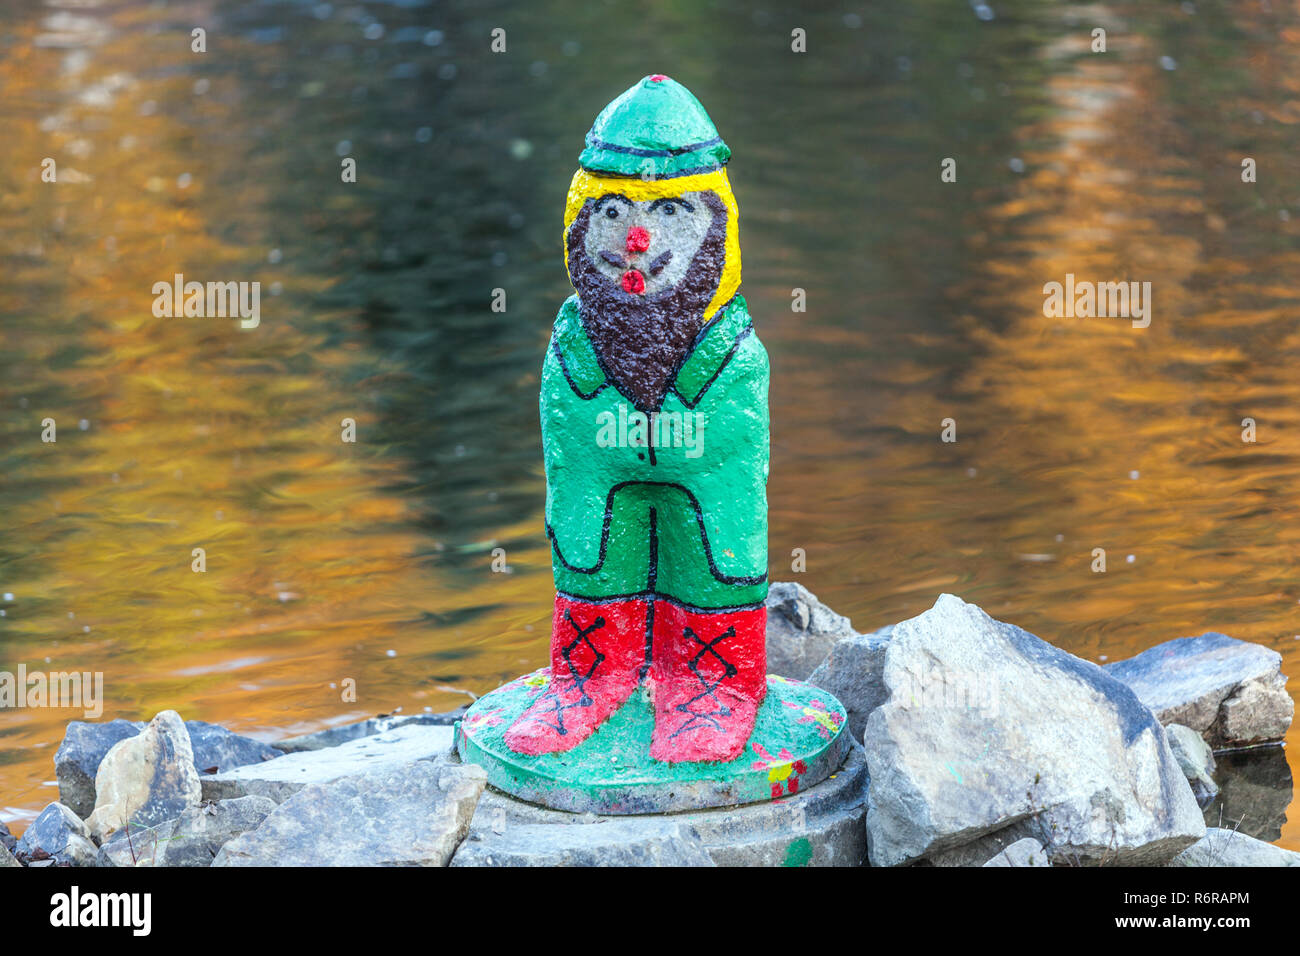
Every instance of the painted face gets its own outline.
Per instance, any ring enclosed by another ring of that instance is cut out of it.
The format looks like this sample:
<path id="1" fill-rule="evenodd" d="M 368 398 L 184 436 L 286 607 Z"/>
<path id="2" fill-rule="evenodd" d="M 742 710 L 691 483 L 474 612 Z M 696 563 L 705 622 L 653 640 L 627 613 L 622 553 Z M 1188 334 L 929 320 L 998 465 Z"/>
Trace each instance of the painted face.
<path id="1" fill-rule="evenodd" d="M 608 193 L 594 201 L 584 240 L 585 254 L 597 272 L 630 294 L 651 297 L 673 288 L 685 277 L 704 241 L 715 216 L 717 202 L 709 203 L 702 192 L 689 192 L 675 197 L 664 197 L 646 201 L 635 201 L 616 193 Z"/>

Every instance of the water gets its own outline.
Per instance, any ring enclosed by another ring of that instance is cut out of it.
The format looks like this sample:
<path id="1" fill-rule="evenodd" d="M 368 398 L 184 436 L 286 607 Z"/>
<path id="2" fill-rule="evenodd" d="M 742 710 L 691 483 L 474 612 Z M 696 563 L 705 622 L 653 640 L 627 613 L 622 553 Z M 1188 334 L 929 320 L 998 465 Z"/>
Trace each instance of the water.
<path id="1" fill-rule="evenodd" d="M 808 555 L 802 582 L 864 630 L 918 614 L 949 590 L 1091 661 L 1116 660 L 1173 637 L 1215 630 L 1272 646 L 1300 673 L 1296 282 L 1299 276 L 1300 13 L 1284 5 L 847 4 L 796 16 L 742 2 L 619 6 L 438 3 L 57 3 L 0 7 L 0 520 L 0 667 L 104 672 L 107 717 L 147 718 L 165 706 L 268 739 L 388 711 L 446 710 L 545 660 L 551 592 L 536 404 L 540 361 L 555 311 L 568 291 L 559 245 L 563 199 L 587 126 L 603 104 L 645 73 L 668 72 L 699 95 L 734 152 L 730 173 L 741 208 L 746 298 L 772 359 L 771 578 L 788 580 L 794 548 Z M 17 710 L 0 717 L 0 814 L 22 822 L 55 797 L 51 759 L 70 710 Z M 232 319 L 154 318 L 152 286 L 178 273 L 197 281 L 260 281 L 261 325 L 245 331 Z M 1066 277 L 1152 282 L 1152 323 L 1043 317 L 1043 286 Z M 1284 821 L 1291 773 L 1272 764 L 1239 787 L 1245 829 L 1300 850 L 1300 827 Z M 790 52 L 792 28 L 807 30 L 808 53 Z M 1093 27 L 1108 30 L 1107 53 L 1090 52 Z M 1241 182 L 1241 158 L 1256 160 L 1258 183 Z M 207 53 L 190 51 L 194 26 L 206 27 Z M 489 52 L 495 26 L 507 29 L 507 52 Z M 956 159 L 957 183 L 940 182 L 943 158 Z M 41 442 L 42 419 L 55 418 L 58 442 Z M 56 160 L 58 183 L 41 181 L 43 158 Z M 1256 420 L 1258 442 L 1242 442 L 1242 419 Z M 792 289 L 806 290 L 807 312 L 792 312 Z M 191 572 L 194 548 L 206 550 L 206 573 Z M 1106 549 L 1107 572 L 1093 573 L 1094 548 Z M 356 422 L 357 442 L 340 441 L 345 418 Z M 498 547 L 513 571 L 490 571 Z M 958 441 L 939 440 L 949 417 Z"/>

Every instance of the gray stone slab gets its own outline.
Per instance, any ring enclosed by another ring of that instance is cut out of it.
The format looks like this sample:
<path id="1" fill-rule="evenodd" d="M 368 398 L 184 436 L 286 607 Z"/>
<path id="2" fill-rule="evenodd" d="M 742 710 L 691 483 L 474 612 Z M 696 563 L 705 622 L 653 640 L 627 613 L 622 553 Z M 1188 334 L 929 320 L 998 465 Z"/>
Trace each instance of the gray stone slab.
<path id="1" fill-rule="evenodd" d="M 666 817 L 655 821 L 636 818 L 604 818 L 598 822 L 557 824 L 517 824 L 487 838 L 481 833 L 471 834 L 460 846 L 452 860 L 451 866 L 524 867 L 711 867 L 715 865 L 697 834 L 681 823 Z"/>
<path id="2" fill-rule="evenodd" d="M 399 714 L 383 715 L 274 742 L 269 746 L 283 753 L 295 753 L 329 748 L 410 724 L 418 724 L 434 726 L 451 725 L 464 716 L 467 706 L 449 712 L 407 715 Z"/>
<path id="3" fill-rule="evenodd" d="M 288 754 L 277 759 L 201 778 L 203 800 L 220 800 L 249 795 L 264 796 L 280 804 L 307 785 L 327 784 L 344 778 L 375 771 L 398 768 L 449 753 L 453 740 L 453 727 L 442 725 L 407 724 L 383 733 L 363 737 L 336 747 Z"/>
<path id="4" fill-rule="evenodd" d="M 541 859 L 545 831 L 552 833 L 553 865 L 566 865 L 566 839 L 574 826 L 620 820 L 654 834 L 665 820 L 680 824 L 698 836 L 711 860 L 719 866 L 862 866 L 866 856 L 865 828 L 867 768 L 862 748 L 854 745 L 842 767 L 827 779 L 795 796 L 743 806 L 661 815 L 611 817 L 554 811 L 520 801 L 492 789 L 485 792 L 478 805 L 465 846 L 476 846 L 462 866 L 491 852 L 495 841 L 507 837 L 514 827 L 543 827 L 529 834 L 533 857 Z"/>
<path id="5" fill-rule="evenodd" d="M 377 770 L 324 785 L 308 785 L 280 805 L 256 829 L 225 843 L 213 862 L 213 866 L 446 866 L 467 833 L 473 813 L 487 779 L 483 769 L 441 757 Z"/>

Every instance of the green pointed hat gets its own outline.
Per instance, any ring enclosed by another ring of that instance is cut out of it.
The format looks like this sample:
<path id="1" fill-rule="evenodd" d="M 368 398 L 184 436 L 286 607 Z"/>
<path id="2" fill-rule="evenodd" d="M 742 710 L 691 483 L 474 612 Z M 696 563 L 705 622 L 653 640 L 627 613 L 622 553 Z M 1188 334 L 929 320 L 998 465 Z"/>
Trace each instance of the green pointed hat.
<path id="1" fill-rule="evenodd" d="M 580 165 L 593 173 L 620 176 L 666 178 L 713 171 L 725 165 L 730 156 L 730 149 L 723 141 L 702 105 L 683 85 L 660 73 L 644 78 L 605 107 L 598 116 L 586 137 L 586 147 L 580 155 Z"/>

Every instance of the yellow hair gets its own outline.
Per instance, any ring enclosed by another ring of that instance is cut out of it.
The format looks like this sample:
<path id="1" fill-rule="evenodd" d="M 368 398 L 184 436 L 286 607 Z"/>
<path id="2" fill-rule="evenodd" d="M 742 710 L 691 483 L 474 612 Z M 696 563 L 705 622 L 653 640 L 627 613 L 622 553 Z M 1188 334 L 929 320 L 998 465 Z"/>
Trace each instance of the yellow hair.
<path id="1" fill-rule="evenodd" d="M 580 168 L 574 176 L 568 193 L 564 217 L 564 246 L 566 271 L 568 266 L 568 239 L 570 228 L 585 203 L 609 193 L 617 193 L 637 202 L 684 195 L 685 193 L 712 190 L 722 199 L 727 211 L 725 246 L 725 260 L 718 288 L 703 315 L 705 323 L 734 296 L 740 285 L 741 263 L 738 235 L 738 208 L 724 168 L 705 173 L 665 179 L 643 180 L 638 178 L 600 177 Z"/>

